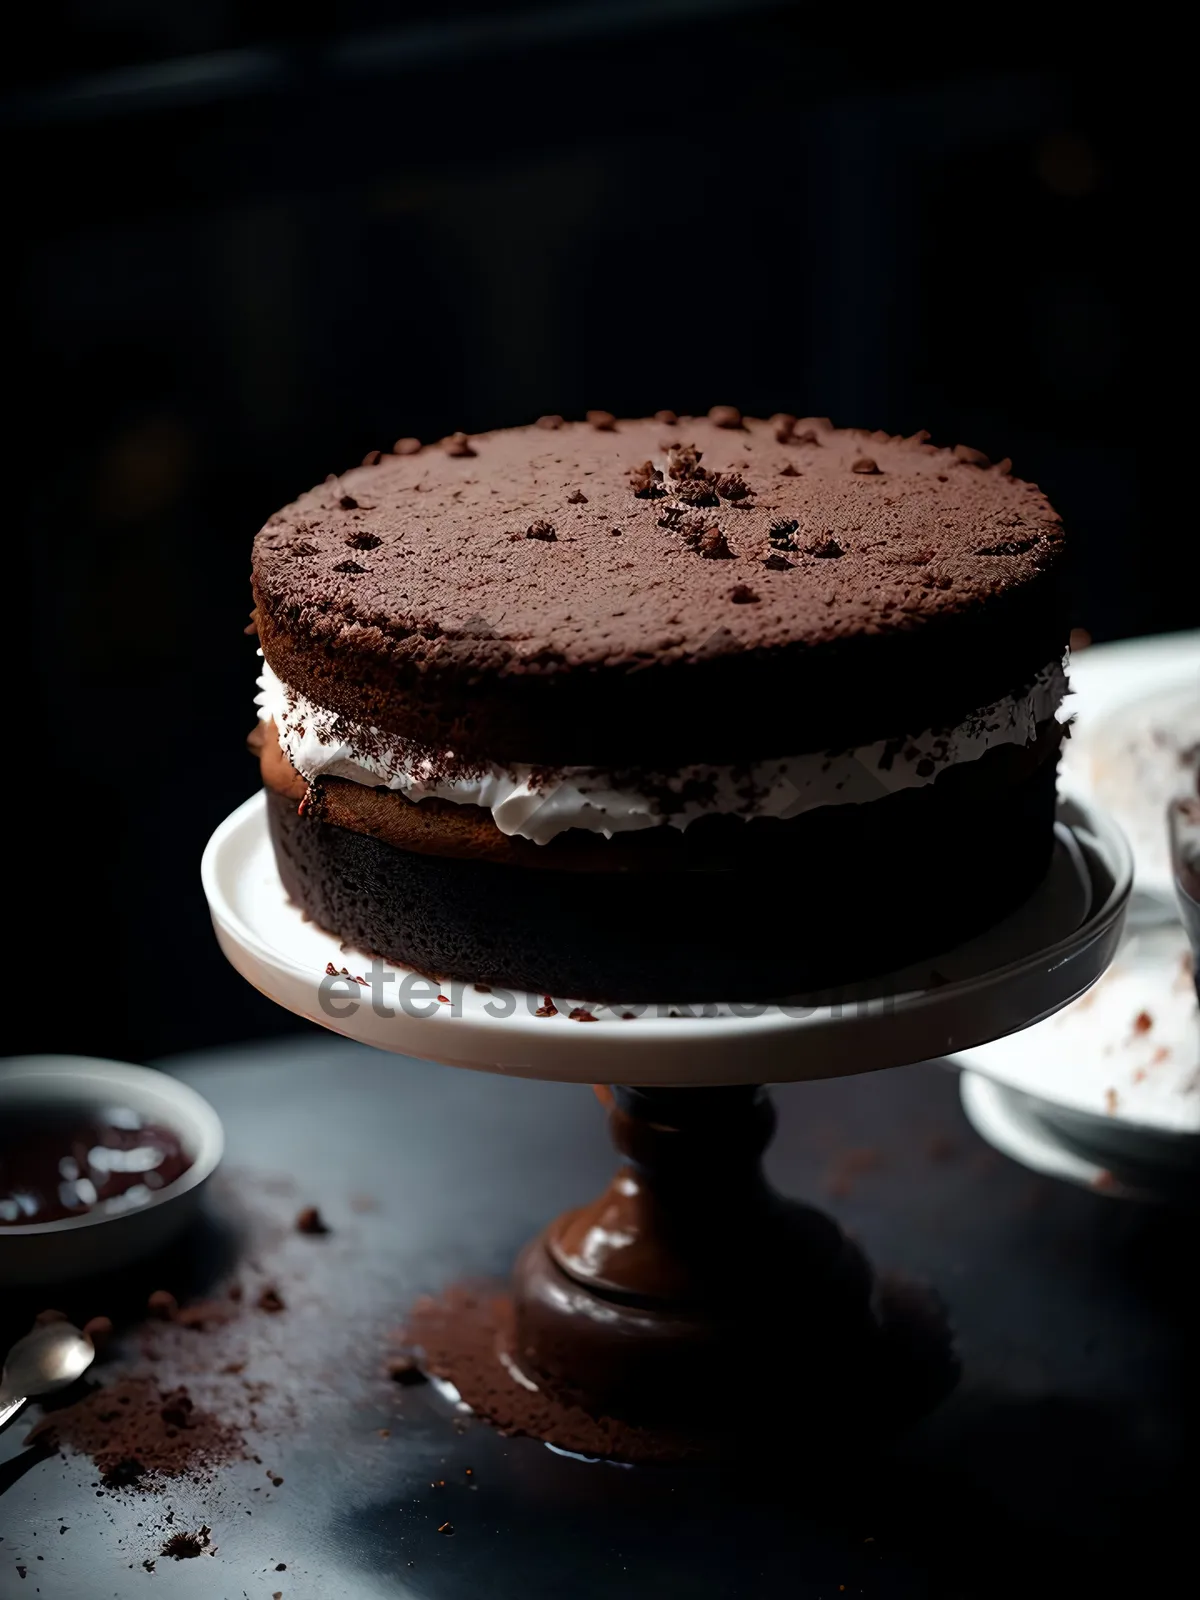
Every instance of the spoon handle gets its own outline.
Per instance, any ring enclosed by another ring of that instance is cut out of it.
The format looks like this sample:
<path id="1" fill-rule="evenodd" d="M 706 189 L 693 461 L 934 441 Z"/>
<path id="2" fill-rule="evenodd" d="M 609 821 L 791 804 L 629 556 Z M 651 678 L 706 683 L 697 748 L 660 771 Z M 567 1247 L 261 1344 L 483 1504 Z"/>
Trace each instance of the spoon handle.
<path id="1" fill-rule="evenodd" d="M 27 1396 L 14 1396 L 6 1389 L 0 1386 L 0 1432 L 14 1421 L 26 1403 Z"/>

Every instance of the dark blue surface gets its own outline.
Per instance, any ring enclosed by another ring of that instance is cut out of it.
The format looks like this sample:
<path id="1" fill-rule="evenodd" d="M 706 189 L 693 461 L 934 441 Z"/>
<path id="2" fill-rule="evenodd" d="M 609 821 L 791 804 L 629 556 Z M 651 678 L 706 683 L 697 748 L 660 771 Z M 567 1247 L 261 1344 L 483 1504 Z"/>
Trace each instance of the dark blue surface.
<path id="1" fill-rule="evenodd" d="M 375 1597 L 733 1597 L 1151 1595 L 1170 1571 L 1190 1515 L 1187 1477 L 1194 1391 L 1185 1360 L 1196 1330 L 1184 1283 L 1192 1230 L 1183 1220 L 1035 1179 L 982 1146 L 960 1116 L 954 1079 L 935 1065 L 783 1089 L 769 1169 L 779 1186 L 827 1205 L 858 1234 L 878 1265 L 929 1276 L 945 1293 L 960 1331 L 967 1376 L 950 1403 L 901 1441 L 880 1451 L 785 1439 L 783 1468 L 746 1458 L 719 1471 L 646 1471 L 579 1462 L 472 1422 L 457 1432 L 449 1406 L 430 1389 L 402 1390 L 379 1376 L 387 1335 L 416 1294 L 467 1273 L 502 1273 L 521 1242 L 558 1209 L 600 1188 L 613 1164 L 600 1110 L 585 1088 L 486 1077 L 372 1053 L 332 1038 L 318 1037 L 178 1059 L 171 1066 L 212 1100 L 227 1126 L 226 1199 L 213 1196 L 217 1218 L 236 1191 L 242 1242 L 217 1220 L 157 1271 L 182 1284 L 235 1270 L 250 1284 L 274 1276 L 289 1302 L 285 1315 L 249 1321 L 256 1346 L 247 1370 L 298 1412 L 256 1447 L 264 1461 L 223 1468 L 214 1483 L 158 1497 L 96 1494 L 91 1466 L 72 1457 L 29 1461 L 19 1425 L 0 1440 L 0 1597 L 88 1600 L 131 1594 L 336 1600 Z M 713 1372 L 713 1401 L 766 1406 L 797 1374 L 759 1370 L 750 1356 L 743 1372 Z M 211 1525 L 216 1557 L 141 1568 L 160 1544 L 168 1506 L 177 1526 Z M 302 1202 L 317 1202 L 335 1227 L 328 1239 L 301 1239 L 286 1226 Z M 105 1309 L 88 1288 L 52 1298 L 81 1315 Z M 0 1311 L 5 1333 L 30 1307 L 11 1295 Z M 109 1297 L 144 1293 L 148 1276 Z"/>

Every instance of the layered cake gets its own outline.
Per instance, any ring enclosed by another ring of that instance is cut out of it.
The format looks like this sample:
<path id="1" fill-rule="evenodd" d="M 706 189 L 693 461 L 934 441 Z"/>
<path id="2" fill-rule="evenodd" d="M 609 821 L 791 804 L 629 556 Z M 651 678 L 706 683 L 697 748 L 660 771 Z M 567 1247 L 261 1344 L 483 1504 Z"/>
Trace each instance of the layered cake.
<path id="1" fill-rule="evenodd" d="M 754 420 L 722 406 L 703 418 L 559 420 L 418 447 L 414 442 L 316 488 L 270 519 L 253 546 L 254 619 L 264 657 L 255 736 L 279 869 L 291 898 L 346 943 L 430 975 L 601 1001 L 781 998 L 931 956 L 1005 914 L 1037 885 L 1051 854 L 1066 640 L 1061 522 L 1040 491 L 971 449 L 834 427 L 824 418 Z"/>

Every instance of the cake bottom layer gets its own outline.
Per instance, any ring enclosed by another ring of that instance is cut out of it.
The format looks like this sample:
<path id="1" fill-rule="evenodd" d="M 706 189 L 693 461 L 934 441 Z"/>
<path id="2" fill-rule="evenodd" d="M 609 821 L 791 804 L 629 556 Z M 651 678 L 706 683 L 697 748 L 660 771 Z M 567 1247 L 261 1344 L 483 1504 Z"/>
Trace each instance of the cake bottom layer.
<path id="1" fill-rule="evenodd" d="M 315 921 L 356 948 L 435 977 L 595 1001 L 770 1000 L 841 985 L 938 954 L 1000 919 L 1029 895 L 1046 872 L 1052 850 L 1057 751 L 1016 780 L 965 798 L 956 785 L 938 783 L 867 805 L 822 808 L 796 820 L 808 848 L 778 866 L 723 870 L 571 872 L 410 851 L 324 821 L 288 796 L 267 790 L 270 826 L 280 873 L 287 892 Z"/>

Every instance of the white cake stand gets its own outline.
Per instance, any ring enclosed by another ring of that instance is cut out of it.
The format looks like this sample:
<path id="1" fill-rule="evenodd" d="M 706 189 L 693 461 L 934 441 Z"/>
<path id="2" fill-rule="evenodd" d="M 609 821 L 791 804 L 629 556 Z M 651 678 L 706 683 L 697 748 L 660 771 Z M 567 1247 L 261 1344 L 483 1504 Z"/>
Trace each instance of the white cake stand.
<path id="1" fill-rule="evenodd" d="M 213 834 L 203 857 L 202 878 L 218 940 L 233 966 L 268 998 L 326 1028 L 376 1048 L 469 1068 L 564 1081 L 634 1083 L 645 1086 L 754 1084 L 836 1076 L 910 1063 L 978 1045 L 1046 1018 L 1091 987 L 1116 953 L 1131 880 L 1130 855 L 1118 830 L 1092 806 L 1063 800 L 1051 870 L 1034 897 L 987 934 L 905 970 L 787 1005 L 712 1004 L 596 1005 L 586 997 L 554 997 L 555 1014 L 539 1017 L 546 996 L 433 981 L 354 951 L 310 921 L 288 900 L 277 873 L 266 824 L 265 797 L 259 793 L 230 815 Z M 582 1010 L 596 1020 L 582 1024 L 570 1014 Z"/>
<path id="2" fill-rule="evenodd" d="M 643 1421 L 712 1442 L 711 1376 L 753 1348 L 758 1367 L 789 1376 L 779 1394 L 795 1405 L 807 1428 L 891 1425 L 935 1403 L 957 1375 L 949 1330 L 936 1298 L 876 1281 L 864 1256 L 830 1218 L 769 1188 L 760 1163 L 775 1121 L 764 1083 L 859 1073 L 930 1058 L 1015 1032 L 1069 1004 L 1098 979 L 1116 952 L 1132 881 L 1132 860 L 1119 830 L 1086 803 L 1062 801 L 1051 868 L 1036 895 L 999 926 L 922 964 L 841 991 L 785 1004 L 599 1006 L 582 997 L 547 997 L 435 982 L 344 948 L 289 904 L 276 871 L 262 796 L 255 796 L 220 825 L 203 855 L 203 881 L 218 939 L 234 967 L 269 998 L 316 1023 L 374 1047 L 481 1070 L 604 1085 L 613 1137 L 626 1162 L 600 1198 L 555 1220 L 521 1253 L 512 1282 L 511 1346 L 500 1357 L 513 1382 L 550 1388 L 599 1414 Z"/>

